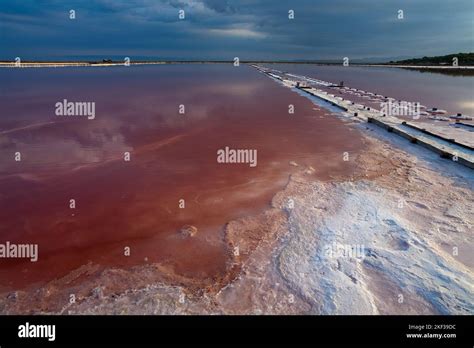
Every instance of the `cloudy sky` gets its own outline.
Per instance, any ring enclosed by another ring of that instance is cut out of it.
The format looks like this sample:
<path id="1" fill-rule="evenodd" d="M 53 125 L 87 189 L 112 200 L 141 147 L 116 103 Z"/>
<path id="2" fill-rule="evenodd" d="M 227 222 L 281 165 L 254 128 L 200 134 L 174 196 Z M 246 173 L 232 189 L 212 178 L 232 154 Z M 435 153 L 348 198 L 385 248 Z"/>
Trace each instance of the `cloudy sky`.
<path id="1" fill-rule="evenodd" d="M 0 0 L 0 60 L 12 60 L 18 56 L 25 60 L 31 59 L 112 58 L 128 56 L 132 59 L 157 58 L 170 59 L 231 59 L 236 56 L 242 59 L 339 59 L 345 56 L 352 58 L 384 58 L 422 56 L 474 51 L 474 0 L 245 0 L 88 0 Z M 184 10 L 185 20 L 179 20 L 179 10 Z M 288 19 L 288 10 L 294 10 L 294 19 Z M 70 10 L 75 10 L 75 20 L 70 19 Z M 403 10 L 403 19 L 398 19 L 399 10 Z"/>

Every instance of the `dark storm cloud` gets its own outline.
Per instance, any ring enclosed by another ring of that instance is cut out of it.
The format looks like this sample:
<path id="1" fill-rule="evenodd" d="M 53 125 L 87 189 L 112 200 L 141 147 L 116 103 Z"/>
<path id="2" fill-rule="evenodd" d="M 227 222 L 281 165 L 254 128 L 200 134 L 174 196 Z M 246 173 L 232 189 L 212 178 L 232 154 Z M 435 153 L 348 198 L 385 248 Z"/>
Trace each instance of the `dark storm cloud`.
<path id="1" fill-rule="evenodd" d="M 234 13 L 236 12 L 235 7 L 233 7 L 230 3 L 230 1 L 222 0 L 207 0 L 203 1 L 209 8 L 214 10 L 219 13 Z"/>
<path id="2" fill-rule="evenodd" d="M 344 56 L 355 58 L 434 55 L 473 50 L 474 30 L 473 26 L 474 4 L 472 0 L 443 1 L 439 0 L 338 0 L 262 1 L 244 0 L 237 1 L 223 0 L 123 0 L 63 1 L 55 0 L 7 1 L 0 1 L 0 59 L 10 59 L 20 56 L 30 59 L 42 59 L 55 57 L 106 56 L 119 56 L 194 59 L 230 59 L 236 55 L 245 59 L 338 59 Z M 70 21 L 67 14 L 70 9 L 76 10 L 76 20 Z M 186 20 L 178 20 L 179 9 L 185 10 Z M 289 20 L 287 12 L 292 8 L 295 12 L 295 20 Z M 397 12 L 401 8 L 404 12 L 404 20 L 397 19 Z"/>

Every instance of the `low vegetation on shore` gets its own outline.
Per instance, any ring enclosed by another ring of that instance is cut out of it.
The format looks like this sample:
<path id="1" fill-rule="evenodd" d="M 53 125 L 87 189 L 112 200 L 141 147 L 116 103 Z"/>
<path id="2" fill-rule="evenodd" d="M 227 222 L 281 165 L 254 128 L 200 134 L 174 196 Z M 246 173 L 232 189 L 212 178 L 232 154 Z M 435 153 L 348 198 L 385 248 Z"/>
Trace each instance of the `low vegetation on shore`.
<path id="1" fill-rule="evenodd" d="M 457 66 L 474 66 L 474 53 L 456 53 L 442 56 L 425 57 L 419 58 L 415 58 L 397 61 L 390 61 L 389 64 L 403 65 L 430 66 L 446 66 L 453 65 L 453 61 L 457 58 Z"/>

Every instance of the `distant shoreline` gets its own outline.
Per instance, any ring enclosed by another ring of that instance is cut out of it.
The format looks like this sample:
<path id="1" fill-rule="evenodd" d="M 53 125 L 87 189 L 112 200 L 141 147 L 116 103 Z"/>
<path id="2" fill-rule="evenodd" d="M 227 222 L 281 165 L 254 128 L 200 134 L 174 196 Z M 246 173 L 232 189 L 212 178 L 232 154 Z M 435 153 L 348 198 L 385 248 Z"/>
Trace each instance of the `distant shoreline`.
<path id="1" fill-rule="evenodd" d="M 25 61 L 18 64 L 13 61 L 0 61 L 0 68 L 30 68 L 53 67 L 100 67 L 123 66 L 128 66 L 123 62 L 114 61 L 110 62 L 71 61 Z M 459 66 L 437 65 L 407 65 L 383 63 L 351 63 L 350 66 L 369 67 L 382 67 L 427 70 L 474 70 L 474 66 Z M 233 64 L 232 60 L 226 61 L 225 60 L 219 61 L 192 60 L 186 61 L 172 61 L 164 60 L 162 61 L 132 61 L 128 65 L 152 65 L 175 64 Z M 307 65 L 330 66 L 339 66 L 343 63 L 327 62 L 312 62 L 290 61 L 249 61 L 241 60 L 240 64 L 296 64 Z"/>

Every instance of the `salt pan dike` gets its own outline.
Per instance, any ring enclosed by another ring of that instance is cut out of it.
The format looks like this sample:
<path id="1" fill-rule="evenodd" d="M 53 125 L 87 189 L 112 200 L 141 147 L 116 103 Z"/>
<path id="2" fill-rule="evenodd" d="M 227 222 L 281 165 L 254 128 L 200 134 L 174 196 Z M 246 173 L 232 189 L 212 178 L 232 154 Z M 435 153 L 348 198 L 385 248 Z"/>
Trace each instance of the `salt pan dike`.
<path id="1" fill-rule="evenodd" d="M 367 168 L 367 179 L 338 182 L 309 182 L 302 176 L 293 176 L 280 199 L 289 216 L 289 230 L 288 239 L 277 257 L 279 270 L 292 289 L 312 305 L 310 312 L 321 314 L 474 314 L 474 259 L 472 255 L 474 240 L 473 230 L 474 202 L 472 195 L 474 174 L 471 169 L 464 168 L 391 135 L 372 125 L 359 124 L 371 133 L 369 151 L 358 157 L 359 165 Z M 321 89 L 331 85 L 323 81 L 292 75 L 290 79 L 278 72 L 269 72 L 270 77 L 295 90 L 295 82 L 316 84 Z M 396 166 L 386 173 L 370 178 L 377 167 L 387 167 L 385 160 Z M 334 108 L 341 99 L 330 98 L 325 102 L 309 96 L 316 103 Z M 333 115 L 346 117 L 341 109 Z M 289 199 L 293 202 L 291 208 L 284 202 Z M 472 141 L 468 132 L 464 141 Z"/>
<path id="2" fill-rule="evenodd" d="M 342 82 L 338 85 L 326 81 L 257 66 L 253 66 L 261 72 L 297 92 L 308 95 L 315 102 L 326 107 L 335 107 L 344 116 L 359 122 L 370 122 L 407 139 L 412 143 L 421 145 L 439 154 L 444 158 L 448 158 L 456 162 L 474 169 L 474 117 L 460 113 L 442 117 L 447 111 L 434 107 L 430 108 L 415 101 L 397 100 L 391 97 L 355 88 L 344 86 Z"/>

